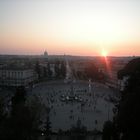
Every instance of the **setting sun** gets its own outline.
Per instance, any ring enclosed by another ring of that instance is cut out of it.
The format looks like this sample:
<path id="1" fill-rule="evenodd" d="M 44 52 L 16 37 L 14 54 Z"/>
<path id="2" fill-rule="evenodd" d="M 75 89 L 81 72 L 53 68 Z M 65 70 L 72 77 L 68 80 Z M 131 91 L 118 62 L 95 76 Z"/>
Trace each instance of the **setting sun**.
<path id="1" fill-rule="evenodd" d="M 107 51 L 106 50 L 102 50 L 101 55 L 102 53 L 102 56 L 106 57 L 107 55 Z"/>

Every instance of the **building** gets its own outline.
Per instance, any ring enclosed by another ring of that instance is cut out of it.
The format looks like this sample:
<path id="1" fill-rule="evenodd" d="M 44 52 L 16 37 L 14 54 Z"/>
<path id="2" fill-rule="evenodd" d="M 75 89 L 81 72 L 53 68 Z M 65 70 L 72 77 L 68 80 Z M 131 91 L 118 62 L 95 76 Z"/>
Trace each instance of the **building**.
<path id="1" fill-rule="evenodd" d="M 35 74 L 34 70 L 27 68 L 23 68 L 3 67 L 4 68 L 0 68 L 0 86 L 6 86 L 13 87 L 24 86 L 26 87 L 33 83 L 37 78 L 36 74 Z"/>
<path id="2" fill-rule="evenodd" d="M 47 51 L 45 51 L 43 57 L 47 62 L 48 60 L 48 55 Z"/>

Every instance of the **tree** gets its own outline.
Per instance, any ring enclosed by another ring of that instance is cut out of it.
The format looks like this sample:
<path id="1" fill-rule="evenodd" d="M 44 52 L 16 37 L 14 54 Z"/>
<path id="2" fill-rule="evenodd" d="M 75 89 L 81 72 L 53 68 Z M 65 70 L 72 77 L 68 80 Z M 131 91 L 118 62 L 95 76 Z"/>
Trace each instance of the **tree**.
<path id="1" fill-rule="evenodd" d="M 123 92 L 122 93 L 121 99 L 118 108 L 118 112 L 115 119 L 115 122 L 118 128 L 119 133 L 123 134 L 122 135 L 121 140 L 130 140 L 137 139 L 138 136 L 139 138 L 140 122 L 140 93 L 139 95 L 140 89 L 140 58 L 138 58 L 131 61 L 126 65 L 124 69 L 119 72 L 119 77 L 121 78 L 124 76 L 129 76 L 129 78 L 127 82 L 127 84 Z"/>
<path id="2" fill-rule="evenodd" d="M 85 134 L 87 132 L 87 128 L 86 127 L 82 125 L 81 121 L 78 117 L 77 123 L 76 121 L 76 126 L 74 126 L 69 130 L 73 133 L 80 134 Z"/>
<path id="3" fill-rule="evenodd" d="M 42 123 L 41 118 L 42 114 L 44 114 L 46 110 L 45 106 L 42 104 L 40 98 L 37 96 L 35 95 L 33 96 L 27 100 L 27 105 L 31 113 L 32 125 L 32 132 L 34 133 L 38 133 L 40 130 L 40 128 L 39 128 Z"/>
<path id="4" fill-rule="evenodd" d="M 4 128 L 6 128 L 5 123 L 7 118 L 7 114 L 5 112 L 5 107 L 4 98 L 0 96 L 0 139 L 4 139 L 4 135 L 7 130 Z"/>
<path id="5" fill-rule="evenodd" d="M 35 65 L 35 71 L 38 75 L 39 80 L 41 77 L 41 72 L 39 62 L 38 60 Z"/>
<path id="6" fill-rule="evenodd" d="M 22 87 L 18 87 L 16 90 L 16 93 L 15 94 L 12 98 L 12 110 L 11 114 L 14 115 L 14 114 L 17 110 L 19 108 L 25 104 L 26 96 L 26 94 L 25 87 L 21 86 Z"/>
<path id="7" fill-rule="evenodd" d="M 26 92 L 24 87 L 19 87 L 12 98 L 11 115 L 5 119 L 3 126 L 4 126 L 1 132 L 2 133 L 2 137 L 0 134 L 0 139 L 5 140 L 12 140 L 10 139 L 19 140 L 36 140 L 38 136 L 39 135 L 37 134 L 41 132 L 40 127 L 41 123 L 42 125 L 41 118 L 42 114 L 46 113 L 46 109 L 39 99 L 41 99 L 40 98 L 36 96 L 32 96 L 31 99 L 30 99 L 29 95 L 27 99 L 26 95 Z"/>
<path id="8" fill-rule="evenodd" d="M 99 74 L 98 69 L 95 65 L 94 63 L 89 63 L 86 69 L 85 70 L 86 75 L 88 79 L 97 80 L 99 79 Z"/>
<path id="9" fill-rule="evenodd" d="M 104 124 L 103 129 L 102 140 L 112 140 L 113 132 L 113 125 L 111 121 L 106 121 Z"/>
<path id="10" fill-rule="evenodd" d="M 26 97 L 26 92 L 24 87 L 18 87 L 15 94 L 12 98 L 12 104 L 11 108 L 12 106 L 11 116 L 8 118 L 7 119 L 5 125 L 6 123 L 5 127 L 5 131 L 6 129 L 4 136 L 5 134 L 5 139 L 8 140 L 12 139 L 17 140 L 27 140 L 31 138 L 31 133 L 32 125 L 31 114 L 28 107 L 25 105 Z"/>
<path id="11" fill-rule="evenodd" d="M 50 68 L 50 64 L 48 62 L 47 69 L 48 69 L 47 74 L 49 78 L 52 76 L 52 72 Z"/>
<path id="12" fill-rule="evenodd" d="M 43 76 L 46 77 L 47 77 L 47 68 L 45 67 L 43 67 Z"/>
<path id="13" fill-rule="evenodd" d="M 32 120 L 29 108 L 24 105 L 22 107 L 20 104 L 20 108 L 17 108 L 15 113 L 9 118 L 9 122 L 10 134 L 8 138 L 9 139 L 20 140 L 18 139 L 22 140 L 26 140 L 31 139 L 32 125 Z"/>
<path id="14" fill-rule="evenodd" d="M 59 78 L 60 76 L 60 66 L 59 68 L 60 62 L 58 61 L 56 61 L 55 66 L 55 72 L 56 78 Z"/>
<path id="15" fill-rule="evenodd" d="M 1 124 L 5 117 L 6 117 L 4 111 L 4 100 L 1 96 L 0 99 L 0 127 L 1 125 Z"/>
<path id="16" fill-rule="evenodd" d="M 51 133 L 51 124 L 49 116 L 49 114 L 47 114 L 47 117 L 45 125 L 45 132 L 47 135 Z"/>
<path id="17" fill-rule="evenodd" d="M 135 82 L 133 81 L 137 81 L 138 75 L 135 78 L 133 77 L 130 78 L 128 82 L 129 83 L 127 87 L 123 93 L 121 94 L 123 94 L 119 105 L 117 117 L 117 121 L 120 132 L 124 134 L 123 139 L 130 140 L 134 139 L 139 134 L 138 130 L 140 129 L 140 97 L 139 90 L 140 92 L 140 87 L 136 87 L 134 86 Z M 132 88 L 135 87 L 134 89 Z M 139 76 L 140 78 L 140 75 Z"/>
<path id="18" fill-rule="evenodd" d="M 61 67 L 60 72 L 63 78 L 65 78 L 66 74 L 66 65 L 64 61 L 61 62 Z"/>

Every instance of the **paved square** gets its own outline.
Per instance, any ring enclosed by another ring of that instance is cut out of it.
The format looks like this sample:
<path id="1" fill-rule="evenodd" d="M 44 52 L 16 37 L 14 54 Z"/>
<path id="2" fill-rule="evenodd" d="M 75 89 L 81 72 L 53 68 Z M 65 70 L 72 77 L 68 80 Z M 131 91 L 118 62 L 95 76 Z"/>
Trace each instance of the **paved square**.
<path id="1" fill-rule="evenodd" d="M 106 120 L 112 120 L 113 112 L 112 114 L 113 105 L 112 103 L 107 101 L 107 99 L 109 95 L 113 96 L 115 92 L 102 84 L 96 83 L 92 83 L 91 86 L 91 91 L 89 91 L 89 83 L 84 81 L 76 81 L 73 85 L 73 89 L 71 88 L 71 84 L 67 83 L 64 83 L 64 81 L 57 81 L 55 82 L 48 82 L 39 84 L 35 86 L 31 92 L 30 97 L 32 97 L 32 95 L 37 95 L 45 106 L 49 106 L 51 108 L 50 115 L 50 119 L 52 128 L 52 132 L 53 131 L 57 132 L 59 129 L 63 130 L 67 130 L 76 125 L 77 120 L 80 119 L 82 124 L 83 125 L 87 127 L 87 130 L 94 130 L 95 128 L 99 130 L 102 130 L 103 125 Z M 75 96 L 75 100 L 69 101 L 69 96 L 71 96 L 71 93 L 72 89 Z M 44 118 L 45 114 L 41 117 Z M 78 96 L 80 100 L 77 100 Z"/>

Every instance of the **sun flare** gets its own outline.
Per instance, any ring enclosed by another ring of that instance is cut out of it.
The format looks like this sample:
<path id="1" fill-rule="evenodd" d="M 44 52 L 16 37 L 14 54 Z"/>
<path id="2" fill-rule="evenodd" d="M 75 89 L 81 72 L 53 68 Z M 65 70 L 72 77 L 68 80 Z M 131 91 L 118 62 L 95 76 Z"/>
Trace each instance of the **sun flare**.
<path id="1" fill-rule="evenodd" d="M 102 53 L 102 56 L 106 57 L 107 55 L 107 51 L 106 50 L 102 50 L 101 55 Z"/>

